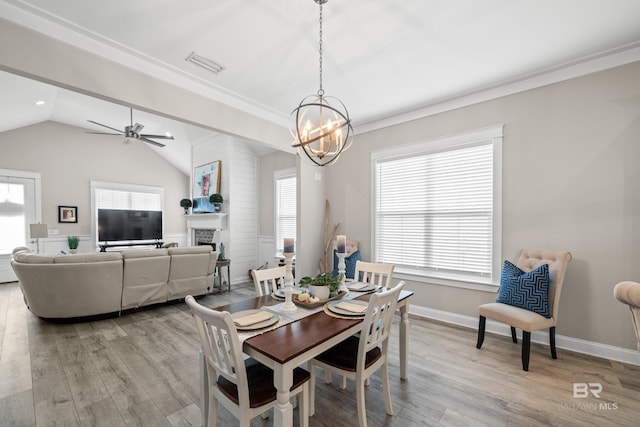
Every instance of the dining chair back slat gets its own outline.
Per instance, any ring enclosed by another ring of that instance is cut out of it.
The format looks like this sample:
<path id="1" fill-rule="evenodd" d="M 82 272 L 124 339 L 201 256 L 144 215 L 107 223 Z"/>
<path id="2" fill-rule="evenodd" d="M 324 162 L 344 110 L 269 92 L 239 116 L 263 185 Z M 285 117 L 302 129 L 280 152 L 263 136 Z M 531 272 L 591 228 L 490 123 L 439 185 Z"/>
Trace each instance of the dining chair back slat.
<path id="1" fill-rule="evenodd" d="M 284 266 L 258 270 L 251 270 L 251 274 L 253 279 L 257 295 L 260 296 L 269 295 L 277 289 L 284 286 L 284 280 L 286 268 Z"/>
<path id="2" fill-rule="evenodd" d="M 354 278 L 359 281 L 385 287 L 390 288 L 392 284 L 392 279 L 394 267 L 394 264 L 373 263 L 361 261 L 357 261 L 356 265 Z"/>
<path id="3" fill-rule="evenodd" d="M 360 334 L 360 340 L 358 352 L 358 364 L 362 364 L 364 369 L 365 354 L 374 348 L 387 345 L 391 330 L 393 318 L 396 309 L 398 296 L 405 283 L 400 283 L 399 285 L 388 291 L 380 293 L 374 293 L 370 299 L 365 317 Z M 383 347 L 383 354 L 386 359 L 386 352 Z"/>

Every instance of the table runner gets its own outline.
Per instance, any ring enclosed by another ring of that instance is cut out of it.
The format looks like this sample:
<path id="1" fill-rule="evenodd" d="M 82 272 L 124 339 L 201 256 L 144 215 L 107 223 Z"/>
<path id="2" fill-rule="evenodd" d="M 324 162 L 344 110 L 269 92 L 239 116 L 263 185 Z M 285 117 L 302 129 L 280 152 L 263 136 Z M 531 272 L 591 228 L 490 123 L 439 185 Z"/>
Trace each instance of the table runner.
<path id="1" fill-rule="evenodd" d="M 324 305 L 312 309 L 304 307 L 296 306 L 298 310 L 294 313 L 286 313 L 282 312 L 282 307 L 284 306 L 284 302 L 275 305 L 262 307 L 262 310 L 270 311 L 279 316 L 280 320 L 275 324 L 269 327 L 253 331 L 242 331 L 238 330 L 238 335 L 240 342 L 257 335 L 259 335 L 311 315 L 324 310 L 323 309 Z M 350 300 L 372 292 L 367 292 L 349 291 L 341 300 Z"/>

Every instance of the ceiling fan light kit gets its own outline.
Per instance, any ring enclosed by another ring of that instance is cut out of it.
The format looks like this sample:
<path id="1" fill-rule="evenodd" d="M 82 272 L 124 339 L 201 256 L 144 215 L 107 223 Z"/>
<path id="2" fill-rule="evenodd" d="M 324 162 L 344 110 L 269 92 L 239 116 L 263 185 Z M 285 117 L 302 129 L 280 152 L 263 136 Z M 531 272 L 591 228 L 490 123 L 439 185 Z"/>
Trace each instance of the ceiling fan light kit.
<path id="1" fill-rule="evenodd" d="M 87 121 L 96 125 L 101 126 L 114 131 L 118 133 L 100 132 L 86 132 L 92 134 L 107 135 L 124 136 L 123 144 L 127 144 L 133 140 L 140 140 L 159 147 L 165 147 L 165 145 L 152 139 L 159 139 L 174 140 L 174 137 L 170 135 L 164 135 L 142 134 L 140 133 L 144 127 L 144 125 L 137 123 L 133 124 L 133 111 L 130 107 L 130 125 L 125 126 L 124 131 L 103 124 L 92 120 L 87 120 Z"/>
<path id="2" fill-rule="evenodd" d="M 335 163 L 343 151 L 349 148 L 353 139 L 353 130 L 348 111 L 343 103 L 337 98 L 325 95 L 322 84 L 323 58 L 322 33 L 322 6 L 329 0 L 314 0 L 319 6 L 319 79 L 320 85 L 316 95 L 311 95 L 304 98 L 299 105 L 291 114 L 291 120 L 290 130 L 294 139 L 292 146 L 297 148 L 299 153 L 304 153 L 308 159 L 316 165 L 323 166 Z"/>

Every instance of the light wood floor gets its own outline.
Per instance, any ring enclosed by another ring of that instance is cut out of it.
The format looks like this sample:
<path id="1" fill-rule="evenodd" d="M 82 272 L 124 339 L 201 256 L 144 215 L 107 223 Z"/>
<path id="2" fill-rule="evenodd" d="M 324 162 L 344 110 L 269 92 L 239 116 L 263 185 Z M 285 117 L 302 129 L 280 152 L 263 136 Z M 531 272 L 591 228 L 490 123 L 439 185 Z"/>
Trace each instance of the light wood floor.
<path id="1" fill-rule="evenodd" d="M 198 378 L 198 342 L 193 321 L 184 303 L 175 304 L 127 314 L 118 318 L 75 324 L 54 324 L 41 321 L 26 309 L 17 283 L 0 284 L 0 426 L 34 426 L 119 425 L 178 426 L 200 425 Z M 386 416 L 379 377 L 375 376 L 367 392 L 367 413 L 369 426 L 505 426 L 550 425 L 636 426 L 640 424 L 640 368 L 559 350 L 557 360 L 550 359 L 547 346 L 532 344 L 530 372 L 521 371 L 520 347 L 512 344 L 510 338 L 488 334 L 481 350 L 475 349 L 476 331 L 413 318 L 410 333 L 410 377 L 406 382 L 399 379 L 396 332 L 390 351 L 390 379 L 395 416 Z M 325 383 L 318 372 L 316 415 L 310 419 L 310 426 L 350 427 L 356 425 L 353 383 L 349 382 L 346 391 Z M 252 286 L 235 287 L 231 293 L 203 298 L 200 302 L 214 306 L 255 295 Z M 573 383 L 600 383 L 603 387 L 600 398 L 573 398 Z M 235 426 L 238 422 L 221 407 L 218 426 Z M 273 420 L 257 417 L 251 426 L 270 426 Z"/>

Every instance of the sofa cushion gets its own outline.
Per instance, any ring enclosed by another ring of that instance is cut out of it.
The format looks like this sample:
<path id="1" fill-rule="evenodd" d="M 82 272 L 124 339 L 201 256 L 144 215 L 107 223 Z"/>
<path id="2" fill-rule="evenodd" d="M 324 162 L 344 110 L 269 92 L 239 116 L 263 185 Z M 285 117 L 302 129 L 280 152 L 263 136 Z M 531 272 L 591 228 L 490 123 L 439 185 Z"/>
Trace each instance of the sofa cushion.
<path id="1" fill-rule="evenodd" d="M 122 254 L 115 252 L 105 252 L 103 253 L 90 253 L 72 254 L 56 256 L 55 259 L 55 264 L 85 263 L 95 262 L 122 261 Z"/>
<path id="2" fill-rule="evenodd" d="M 213 251 L 212 247 L 208 245 L 200 245 L 202 246 L 181 247 L 177 247 L 169 248 L 168 251 L 169 255 L 182 255 L 191 254 L 208 253 Z"/>
<path id="3" fill-rule="evenodd" d="M 143 258 L 163 256 L 169 255 L 167 249 L 158 249 L 137 250 L 123 251 L 121 255 L 123 259 Z"/>
<path id="4" fill-rule="evenodd" d="M 508 261 L 505 261 L 502 269 L 500 291 L 496 302 L 510 305 L 528 310 L 539 314 L 547 318 L 551 317 L 548 299 L 550 281 L 548 264 L 544 264 L 530 271 L 526 272 Z"/>
<path id="5" fill-rule="evenodd" d="M 18 252 L 14 254 L 14 260 L 17 262 L 29 264 L 54 264 L 55 255 L 43 255 L 32 253 L 33 252 L 21 251 L 23 252 Z"/>

